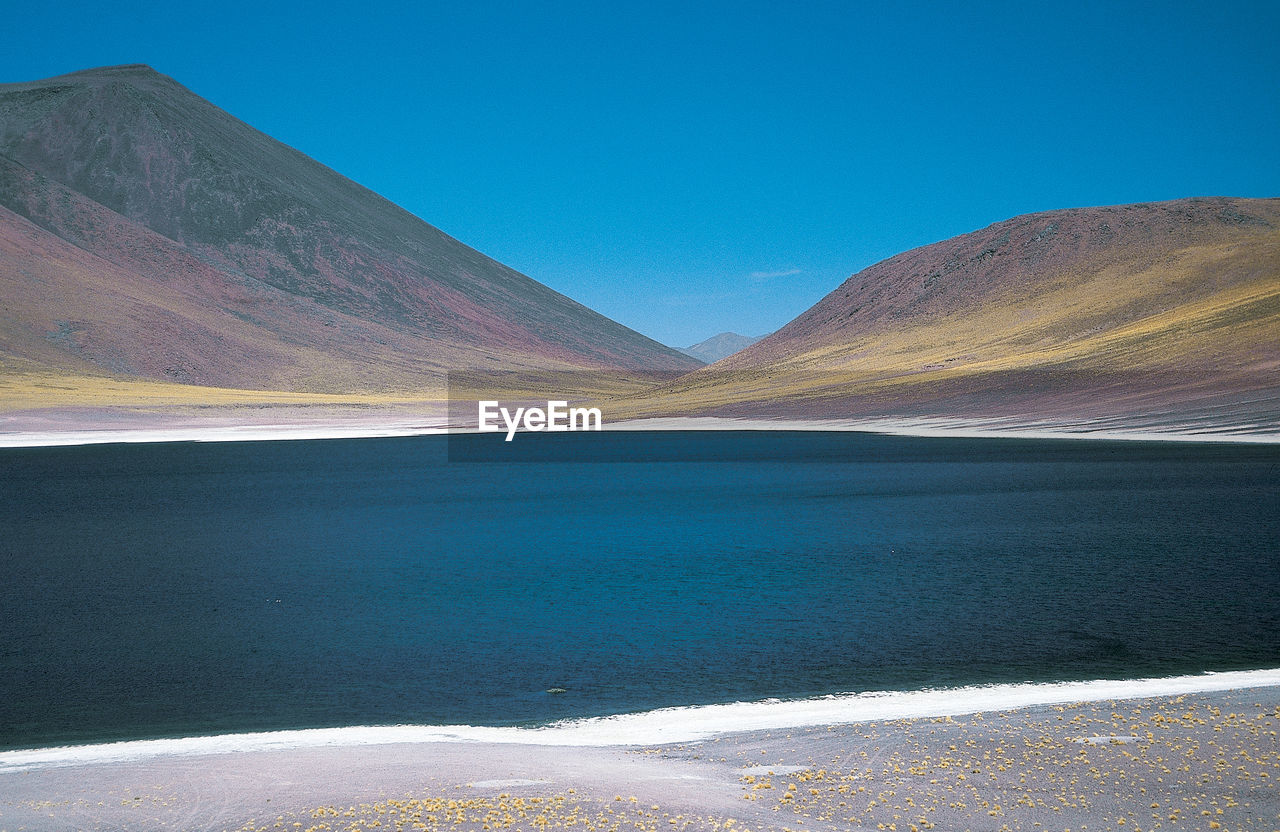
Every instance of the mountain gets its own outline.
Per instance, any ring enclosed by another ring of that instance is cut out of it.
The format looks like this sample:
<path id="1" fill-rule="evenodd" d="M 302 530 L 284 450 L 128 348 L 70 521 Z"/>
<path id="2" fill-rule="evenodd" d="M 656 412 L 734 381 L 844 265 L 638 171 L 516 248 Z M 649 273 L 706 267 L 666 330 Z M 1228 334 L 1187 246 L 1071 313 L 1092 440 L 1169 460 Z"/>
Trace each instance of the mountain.
<path id="1" fill-rule="evenodd" d="M 724 332 L 685 348 L 679 348 L 679 352 L 697 359 L 705 363 L 710 364 L 735 353 L 761 340 L 764 336 L 752 337 L 740 335 L 732 332 Z"/>
<path id="2" fill-rule="evenodd" d="M 962 236 L 905 252 L 857 273 L 780 331 L 706 369 L 669 384 L 632 403 L 634 411 L 652 414 L 716 413 L 837 417 L 898 416 L 966 416 L 1024 420 L 1120 420 L 1128 424 L 1193 424 L 1224 429 L 1280 428 L 1280 199 L 1201 198 L 1169 202 L 1054 211 L 1017 217 Z"/>
<path id="3" fill-rule="evenodd" d="M 41 81 L 0 85 L 0 372 L 8 376 L 139 379 L 257 390 L 339 392 L 401 391 L 440 387 L 443 371 L 530 373 L 581 371 L 612 373 L 682 372 L 699 363 L 614 322 L 457 241 L 378 195 L 245 124 L 150 67 L 135 65 L 88 70 Z"/>

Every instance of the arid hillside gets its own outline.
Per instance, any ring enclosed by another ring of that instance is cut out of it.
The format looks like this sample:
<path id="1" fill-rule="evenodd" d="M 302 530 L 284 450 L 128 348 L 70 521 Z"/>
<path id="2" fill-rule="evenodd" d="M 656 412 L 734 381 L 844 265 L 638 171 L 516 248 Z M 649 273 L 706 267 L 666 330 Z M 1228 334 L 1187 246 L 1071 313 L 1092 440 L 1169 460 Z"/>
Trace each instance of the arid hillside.
<path id="1" fill-rule="evenodd" d="M 1160 203 L 1054 211 L 1017 217 L 959 237 L 905 252 L 859 272 L 777 333 L 718 363 L 625 404 L 633 415 L 715 414 L 832 417 L 903 416 L 960 416 L 1041 420 L 1144 420 L 1153 425 L 1186 422 L 1232 429 L 1280 422 L 1280 200 L 1206 198 Z"/>
<path id="2" fill-rule="evenodd" d="M 444 371 L 529 375 L 566 370 L 620 375 L 688 371 L 700 363 L 616 323 L 479 253 L 343 176 L 248 126 L 161 74 L 138 65 L 84 71 L 42 81 L 0 86 L 0 370 L 10 390 L 67 379 L 74 386 L 92 378 L 132 379 L 240 389 L 341 394 L 440 390 Z"/>

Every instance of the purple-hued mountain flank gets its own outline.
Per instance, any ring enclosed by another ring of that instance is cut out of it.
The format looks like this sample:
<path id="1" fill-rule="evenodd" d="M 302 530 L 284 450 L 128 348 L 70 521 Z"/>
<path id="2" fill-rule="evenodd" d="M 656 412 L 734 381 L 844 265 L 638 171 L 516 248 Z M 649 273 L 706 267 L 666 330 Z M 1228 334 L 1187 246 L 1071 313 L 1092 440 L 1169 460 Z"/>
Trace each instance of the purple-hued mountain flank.
<path id="1" fill-rule="evenodd" d="M 436 383 L 443 370 L 522 372 L 581 370 L 608 373 L 680 372 L 700 365 L 485 256 L 358 184 L 254 129 L 147 66 L 133 65 L 83 71 L 41 81 L 0 86 L 0 367 L 10 372 L 97 374 L 222 387 L 326 392 L 415 390 Z"/>

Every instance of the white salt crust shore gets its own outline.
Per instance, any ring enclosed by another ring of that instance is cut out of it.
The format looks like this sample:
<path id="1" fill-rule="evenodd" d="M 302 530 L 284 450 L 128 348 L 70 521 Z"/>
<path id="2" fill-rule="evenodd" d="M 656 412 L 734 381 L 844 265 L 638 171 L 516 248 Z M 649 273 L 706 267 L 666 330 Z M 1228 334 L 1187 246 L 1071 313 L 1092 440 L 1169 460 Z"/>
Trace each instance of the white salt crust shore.
<path id="1" fill-rule="evenodd" d="M 303 425 L 291 424 L 220 426 L 215 427 L 197 426 L 167 428 L 83 430 L 0 433 L 0 447 L 47 447 L 126 443 L 217 442 L 395 437 L 446 433 L 444 425 L 424 425 L 417 423 L 389 423 L 381 425 Z"/>
<path id="2" fill-rule="evenodd" d="M 623 421 L 604 424 L 606 430 L 656 430 L 683 431 L 712 430 L 849 431 L 921 437 L 1064 439 L 1254 443 L 1271 444 L 1280 443 L 1280 433 L 1264 425 L 1239 425 L 1228 428 L 1207 428 L 1202 425 L 1167 423 L 1155 428 L 1112 426 L 1108 423 L 1040 421 L 1023 421 L 953 417 L 913 417 L 817 420 L 777 418 L 671 417 Z"/>
<path id="3" fill-rule="evenodd" d="M 859 432 L 922 437 L 1068 439 L 1280 444 L 1280 434 L 1264 426 L 1241 425 L 1214 430 L 1195 425 L 1166 424 L 1157 429 L 1110 427 L 1092 423 L 1014 422 L 1007 420 L 937 417 L 912 417 L 838 420 L 823 420 L 710 417 L 674 417 L 604 422 L 605 431 L 782 431 Z M 214 442 L 394 437 L 475 432 L 474 428 L 451 427 L 443 422 L 418 419 L 411 421 L 218 425 L 186 425 L 74 430 L 0 431 L 0 448 L 69 446 L 118 443 Z"/>
<path id="4" fill-rule="evenodd" d="M 1279 668 L 1144 679 L 989 685 L 931 690 L 868 692 L 789 701 L 779 700 L 668 708 L 639 713 L 566 721 L 537 728 L 467 726 L 358 726 L 121 742 L 0 752 L 0 775 L 48 768 L 134 762 L 163 758 L 298 749 L 432 743 L 484 743 L 502 745 L 578 747 L 644 746 L 703 741 L 714 737 L 758 731 L 807 728 L 900 719 L 933 718 L 1052 705 L 1175 696 L 1280 686 Z"/>

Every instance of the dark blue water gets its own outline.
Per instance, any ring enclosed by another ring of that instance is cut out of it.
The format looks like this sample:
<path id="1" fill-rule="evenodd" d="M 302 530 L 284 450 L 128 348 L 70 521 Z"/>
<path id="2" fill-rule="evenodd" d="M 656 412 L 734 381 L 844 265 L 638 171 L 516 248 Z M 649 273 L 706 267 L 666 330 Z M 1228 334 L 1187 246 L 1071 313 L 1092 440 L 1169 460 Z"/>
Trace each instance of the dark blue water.
<path id="1" fill-rule="evenodd" d="M 0 748 L 78 741 L 373 723 L 517 724 L 686 704 L 984 682 L 1145 676 L 1280 666 L 1280 448 L 1141 443 L 934 439 L 819 433 L 524 434 L 504 448 L 499 436 L 119 446 L 0 450 Z M 460 463 L 445 443 L 489 441 L 474 458 L 521 458 L 521 463 Z"/>

